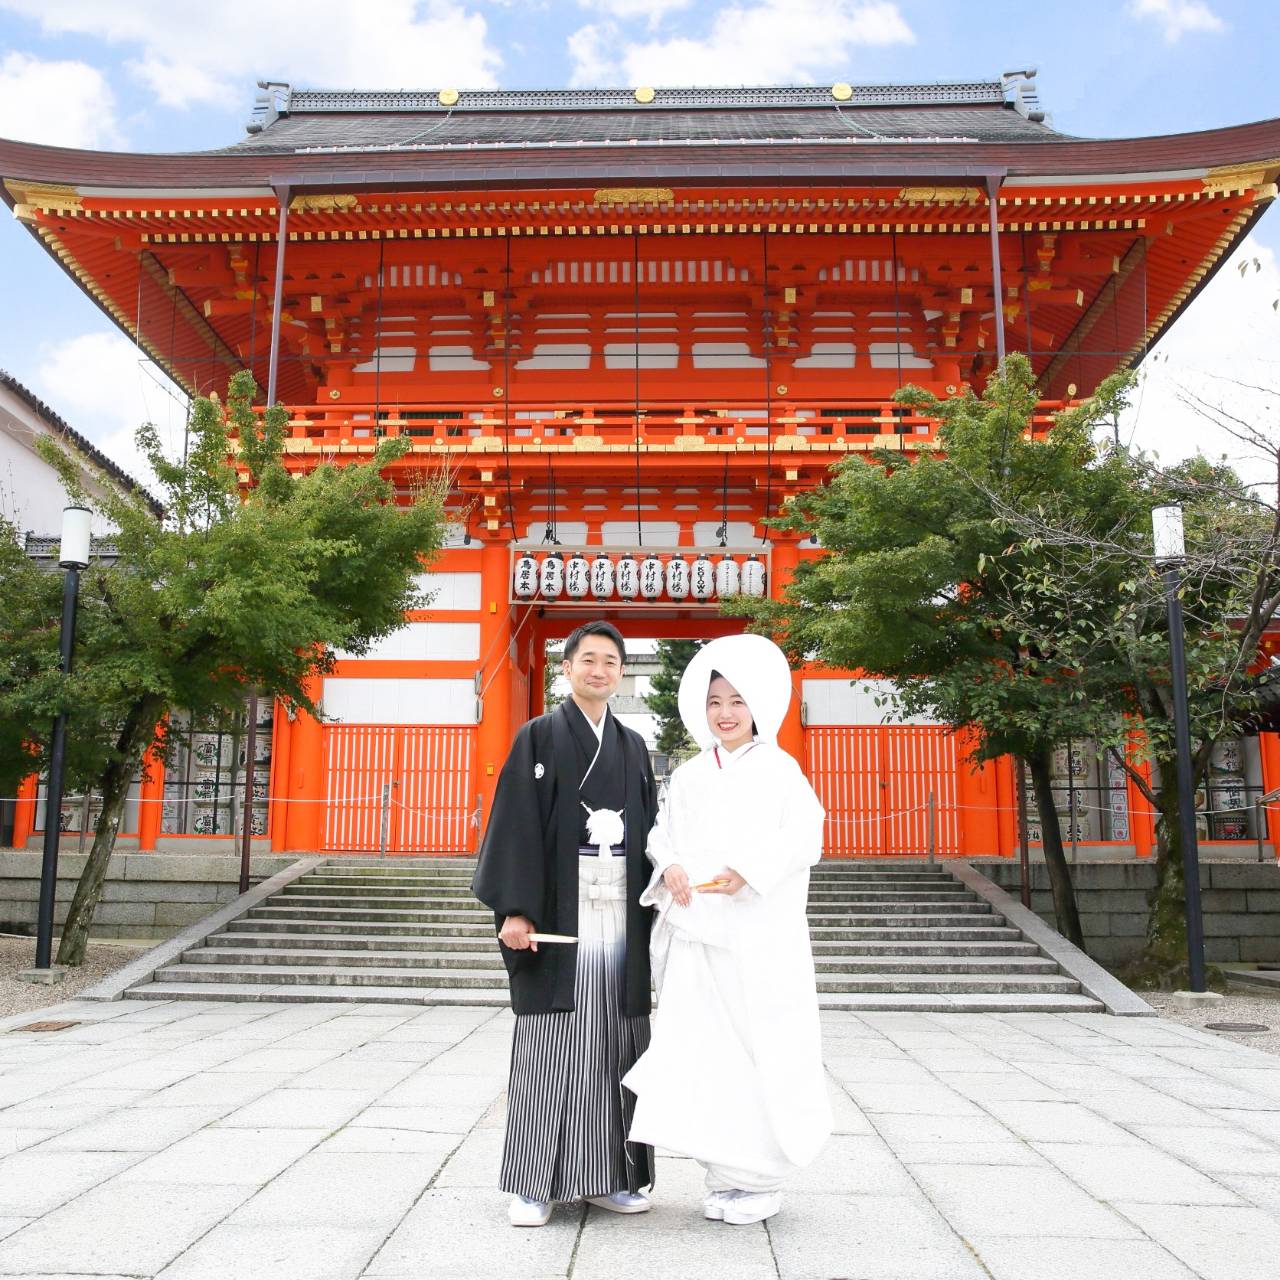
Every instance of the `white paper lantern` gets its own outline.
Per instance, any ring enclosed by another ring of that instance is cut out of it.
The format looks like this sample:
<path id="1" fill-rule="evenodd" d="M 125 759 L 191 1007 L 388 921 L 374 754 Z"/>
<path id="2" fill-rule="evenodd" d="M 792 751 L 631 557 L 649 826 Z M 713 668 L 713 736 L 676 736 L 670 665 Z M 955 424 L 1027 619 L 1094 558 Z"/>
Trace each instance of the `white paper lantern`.
<path id="1" fill-rule="evenodd" d="M 764 596 L 766 583 L 765 566 L 755 554 L 749 556 L 741 568 L 740 589 L 744 595 L 760 598 Z"/>
<path id="2" fill-rule="evenodd" d="M 604 553 L 600 551 L 592 563 L 591 568 L 591 593 L 598 600 L 607 600 L 613 595 L 614 585 L 614 567 L 610 558 Z"/>
<path id="3" fill-rule="evenodd" d="M 715 569 L 715 583 L 717 596 L 722 599 L 729 598 L 738 594 L 740 581 L 740 570 L 737 562 L 733 557 L 726 555 L 719 560 Z"/>
<path id="4" fill-rule="evenodd" d="M 709 557 L 703 552 L 693 561 L 690 573 L 690 594 L 693 599 L 700 602 L 710 600 L 715 592 L 715 570 Z"/>
<path id="5" fill-rule="evenodd" d="M 540 593 L 544 599 L 552 600 L 560 597 L 563 592 L 565 574 L 563 556 L 558 552 L 553 552 L 542 562 L 540 572 Z"/>
<path id="6" fill-rule="evenodd" d="M 514 568 L 513 593 L 516 598 L 522 600 L 532 599 L 537 593 L 539 581 L 538 564 L 533 555 L 525 551 L 517 558 Z"/>
<path id="7" fill-rule="evenodd" d="M 634 600 L 640 592 L 640 567 L 634 556 L 627 552 L 618 560 L 616 575 L 616 587 L 619 598 L 626 600 Z"/>
<path id="8" fill-rule="evenodd" d="M 666 568 L 666 588 L 668 596 L 673 600 L 684 600 L 689 594 L 689 565 L 681 556 L 674 556 L 668 562 Z"/>
<path id="9" fill-rule="evenodd" d="M 575 552 L 567 562 L 565 572 L 565 592 L 569 599 L 582 600 L 588 595 L 590 588 L 590 565 L 583 555 Z"/>
<path id="10" fill-rule="evenodd" d="M 647 600 L 655 600 L 661 596 L 664 584 L 663 566 L 656 554 L 650 553 L 640 567 L 640 595 Z"/>

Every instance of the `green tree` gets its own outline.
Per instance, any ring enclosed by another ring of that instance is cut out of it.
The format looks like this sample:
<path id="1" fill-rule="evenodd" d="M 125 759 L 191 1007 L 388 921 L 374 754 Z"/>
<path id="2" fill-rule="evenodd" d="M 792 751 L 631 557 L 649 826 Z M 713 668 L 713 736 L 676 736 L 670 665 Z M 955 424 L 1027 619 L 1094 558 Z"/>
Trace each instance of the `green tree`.
<path id="1" fill-rule="evenodd" d="M 85 574 L 82 615 L 93 619 L 77 646 L 75 674 L 59 681 L 59 703 L 71 711 L 70 736 L 104 737 L 96 783 L 103 804 L 89 856 L 69 910 L 58 953 L 59 964 L 80 964 L 130 785 L 164 715 L 182 707 L 198 719 L 216 718 L 239 706 L 249 688 L 317 714 L 306 689 L 309 679 L 331 668 L 335 648 L 362 653 L 373 640 L 401 626 L 405 609 L 421 605 L 414 578 L 441 543 L 444 481 L 427 481 L 402 505 L 384 471 L 407 451 L 407 440 L 383 441 L 367 463 L 325 464 L 301 474 L 286 469 L 283 452 L 286 411 L 278 406 L 258 416 L 251 407 L 256 388 L 247 372 L 232 378 L 226 409 L 214 398 L 195 401 L 187 460 L 166 459 L 153 426 L 143 425 L 137 438 L 159 481 L 167 514 L 162 522 L 135 496 L 113 494 L 98 505 L 118 531 L 119 561 Z M 50 447 L 69 491 L 78 494 L 71 459 Z"/>
<path id="2" fill-rule="evenodd" d="M 680 680 L 690 660 L 702 646 L 702 642 L 694 640 L 659 640 L 657 647 L 659 669 L 652 679 L 651 692 L 645 695 L 645 701 L 650 710 L 658 718 L 657 750 L 670 756 L 677 756 L 691 752 L 694 746 L 685 729 L 678 709 L 678 695 Z"/>

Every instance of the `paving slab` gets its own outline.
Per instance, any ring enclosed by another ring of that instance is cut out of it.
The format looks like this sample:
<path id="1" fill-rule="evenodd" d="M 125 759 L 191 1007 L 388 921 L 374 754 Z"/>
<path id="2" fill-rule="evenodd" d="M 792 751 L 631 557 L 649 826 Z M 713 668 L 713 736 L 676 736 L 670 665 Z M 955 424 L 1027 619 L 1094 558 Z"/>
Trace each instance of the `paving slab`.
<path id="1" fill-rule="evenodd" d="M 0 1033 L 0 1274 L 238 1280 L 393 1280 L 422 1277 L 584 1280 L 631 1275 L 847 1280 L 1155 1280 L 1257 1280 L 1259 1259 L 1274 1257 L 1280 1226 L 1280 1059 L 1180 1024 L 1093 1014 L 950 1014 L 836 1011 L 823 1014 L 824 1045 L 836 1132 L 812 1166 L 794 1179 L 778 1219 L 743 1229 L 702 1219 L 699 1167 L 661 1152 L 652 1212 L 630 1219 L 565 1205 L 542 1231 L 512 1231 L 496 1183 L 503 1133 L 511 1014 L 491 1009 L 322 1004 L 285 1006 L 131 1002 L 60 1005 L 83 1026 L 43 1039 Z"/>

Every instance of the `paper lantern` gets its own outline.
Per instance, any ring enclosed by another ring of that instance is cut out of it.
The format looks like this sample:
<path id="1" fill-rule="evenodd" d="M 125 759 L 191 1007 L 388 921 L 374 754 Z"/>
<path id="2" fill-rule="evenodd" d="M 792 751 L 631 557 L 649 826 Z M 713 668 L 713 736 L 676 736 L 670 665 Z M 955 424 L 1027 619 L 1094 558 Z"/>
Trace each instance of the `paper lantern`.
<path id="1" fill-rule="evenodd" d="M 758 598 L 764 596 L 766 583 L 765 566 L 755 554 L 749 556 L 741 569 L 740 586 L 741 592 L 745 595 Z"/>
<path id="2" fill-rule="evenodd" d="M 610 558 L 604 553 L 600 551 L 592 563 L 590 577 L 592 595 L 598 600 L 605 600 L 613 596 L 614 586 L 614 567 Z"/>
<path id="3" fill-rule="evenodd" d="M 640 567 L 634 556 L 627 552 L 618 561 L 616 573 L 616 588 L 619 598 L 626 600 L 634 600 L 640 593 Z"/>
<path id="4" fill-rule="evenodd" d="M 537 593 L 539 581 L 538 566 L 537 560 L 529 552 L 524 552 L 517 558 L 514 568 L 513 593 L 516 598 L 522 600 L 532 599 Z"/>
<path id="5" fill-rule="evenodd" d="M 581 553 L 574 552 L 566 563 L 565 574 L 565 593 L 569 599 L 583 600 L 589 593 L 591 576 L 589 563 Z"/>
<path id="6" fill-rule="evenodd" d="M 553 552 L 542 562 L 540 572 L 540 592 L 544 599 L 552 600 L 560 597 L 563 592 L 565 572 L 563 558 L 560 552 Z"/>
<path id="7" fill-rule="evenodd" d="M 666 590 L 669 597 L 673 600 L 684 600 L 689 594 L 689 565 L 681 556 L 674 556 L 668 562 L 666 568 Z"/>
<path id="8" fill-rule="evenodd" d="M 715 572 L 713 564 L 707 555 L 703 553 L 696 557 L 691 567 L 689 593 L 694 600 L 703 602 L 711 599 L 715 592 Z"/>
<path id="9" fill-rule="evenodd" d="M 640 595 L 647 600 L 655 600 L 661 596 L 664 584 L 663 567 L 656 554 L 650 553 L 640 566 Z"/>
<path id="10" fill-rule="evenodd" d="M 739 565 L 733 557 L 726 555 L 720 559 L 715 568 L 716 595 L 722 599 L 734 596 L 739 593 L 740 575 Z"/>

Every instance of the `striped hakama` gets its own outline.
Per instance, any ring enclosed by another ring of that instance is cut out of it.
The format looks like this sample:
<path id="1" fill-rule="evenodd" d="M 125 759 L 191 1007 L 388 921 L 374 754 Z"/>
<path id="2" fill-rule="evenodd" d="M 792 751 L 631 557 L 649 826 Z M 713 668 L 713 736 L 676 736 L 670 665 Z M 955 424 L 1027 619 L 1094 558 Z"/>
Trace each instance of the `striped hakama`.
<path id="1" fill-rule="evenodd" d="M 620 1082 L 650 1043 L 649 1016 L 628 1017 L 623 1015 L 626 891 L 625 857 L 600 858 L 592 848 L 579 857 L 579 923 L 573 1012 L 516 1015 L 508 1096 L 508 1116 L 500 1179 L 501 1190 L 539 1201 L 569 1201 L 626 1190 L 634 1192 L 653 1183 L 653 1148 L 625 1141 L 634 1111 L 634 1097 Z"/>

